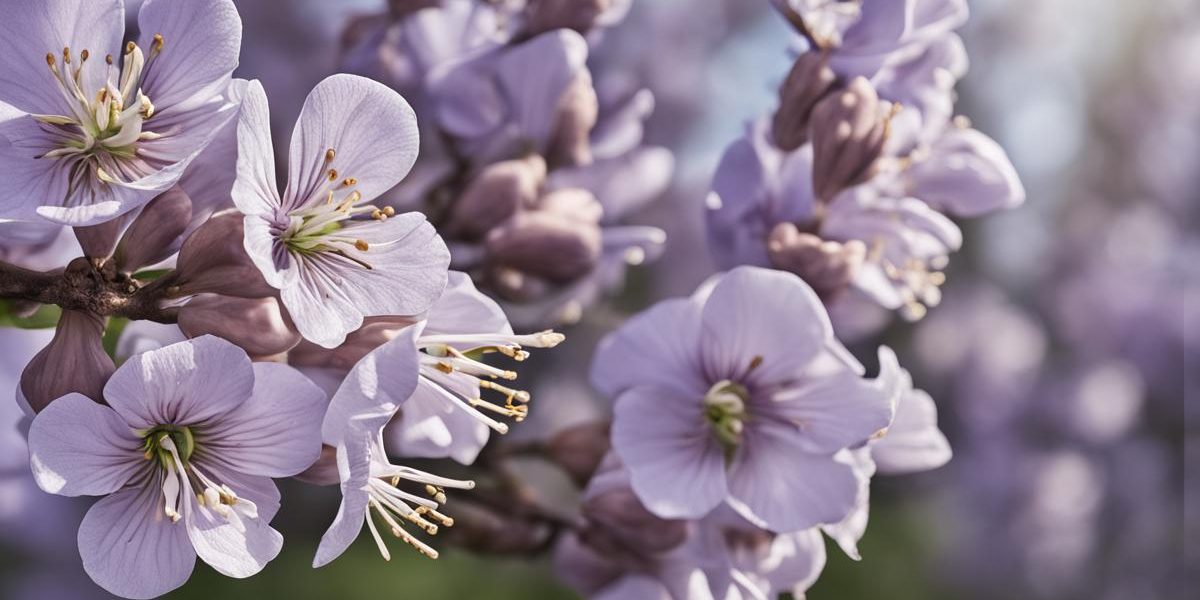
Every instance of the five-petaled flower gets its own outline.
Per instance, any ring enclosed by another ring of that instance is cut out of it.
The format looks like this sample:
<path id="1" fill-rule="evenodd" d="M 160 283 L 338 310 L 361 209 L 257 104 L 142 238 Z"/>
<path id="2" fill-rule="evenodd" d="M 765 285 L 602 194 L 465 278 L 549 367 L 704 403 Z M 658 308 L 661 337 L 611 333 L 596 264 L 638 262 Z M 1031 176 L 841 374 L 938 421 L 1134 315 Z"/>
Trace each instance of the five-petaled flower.
<path id="1" fill-rule="evenodd" d="M 220 338 L 205 336 L 134 356 L 115 372 L 103 390 L 107 407 L 77 393 L 55 400 L 33 420 L 29 434 L 30 461 L 38 485 L 47 492 L 68 496 L 104 496 L 86 514 L 79 528 L 79 548 L 87 574 L 108 591 L 129 598 L 151 598 L 181 586 L 190 576 L 197 555 L 219 572 L 232 577 L 253 576 L 281 551 L 282 536 L 267 524 L 279 508 L 279 493 L 272 479 L 297 475 L 320 456 L 319 425 L 326 398 L 323 392 L 291 367 L 270 363 L 252 363 L 242 350 Z"/>
<path id="2" fill-rule="evenodd" d="M 885 363 L 877 381 L 863 379 L 862 368 L 833 336 L 828 316 L 814 291 L 795 275 L 753 267 L 738 267 L 686 299 L 667 300 L 636 317 L 601 343 L 592 373 L 593 385 L 614 399 L 613 448 L 630 471 L 632 488 L 650 511 L 664 518 L 699 519 L 725 503 L 756 525 L 777 532 L 790 532 L 843 519 L 854 508 L 858 483 L 844 450 L 864 443 L 889 425 L 898 389 L 895 363 Z"/>
<path id="3" fill-rule="evenodd" d="M 4 0 L 0 5 L 0 51 L 6 59 L 0 74 L 0 178 L 9 188 L 0 203 L 0 221 L 45 219 L 76 226 L 99 224 L 136 209 L 175 184 L 215 135 L 236 115 L 237 105 L 226 93 L 239 57 L 242 24 L 232 0 L 146 0 L 139 13 L 140 40 L 123 43 L 124 0 Z"/>
<path id="4" fill-rule="evenodd" d="M 364 317 L 379 315 L 415 315 L 428 309 L 446 286 L 450 253 L 431 225 L 418 213 L 395 214 L 392 208 L 372 206 L 369 202 L 397 184 L 414 164 L 418 147 L 417 123 L 411 107 L 399 94 L 376 82 L 352 75 L 333 75 L 316 86 L 306 100 L 291 140 L 288 186 L 282 196 L 277 192 L 266 95 L 256 81 L 249 86 L 238 125 L 238 175 L 232 199 L 245 215 L 245 248 L 270 285 L 279 289 L 282 301 L 300 333 L 307 339 L 329 349 L 341 344 L 347 334 L 361 327 Z"/>

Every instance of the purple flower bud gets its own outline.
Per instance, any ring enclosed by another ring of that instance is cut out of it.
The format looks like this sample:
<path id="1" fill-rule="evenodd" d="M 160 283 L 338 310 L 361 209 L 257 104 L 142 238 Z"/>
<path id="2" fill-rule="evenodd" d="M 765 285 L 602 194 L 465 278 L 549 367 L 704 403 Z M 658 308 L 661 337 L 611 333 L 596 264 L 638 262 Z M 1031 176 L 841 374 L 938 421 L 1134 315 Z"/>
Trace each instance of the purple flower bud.
<path id="1" fill-rule="evenodd" d="M 583 511 L 591 526 L 582 533 L 581 537 L 584 543 L 606 555 L 628 553 L 631 549 L 652 554 L 664 553 L 682 544 L 687 536 L 687 525 L 685 521 L 660 518 L 646 509 L 630 487 L 618 487 L 594 495 L 585 502 Z"/>
<path id="2" fill-rule="evenodd" d="M 794 224 L 786 222 L 776 225 L 772 230 L 767 241 L 769 258 L 776 268 L 797 274 L 803 279 L 824 299 L 830 298 L 847 287 L 855 278 L 866 257 L 866 246 L 861 240 L 851 240 L 844 243 L 822 239 L 814 234 L 800 231 Z"/>
<path id="3" fill-rule="evenodd" d="M 300 341 L 300 335 L 282 311 L 277 300 L 271 297 L 252 299 L 206 294 L 201 294 L 179 309 L 178 326 L 190 338 L 211 334 L 232 342 L 243 349 L 252 357 L 268 356 L 287 351 Z"/>
<path id="4" fill-rule="evenodd" d="M 818 198 L 828 202 L 840 191 L 864 181 L 873 174 L 888 134 L 891 105 L 880 101 L 873 86 L 865 78 L 859 77 L 851 81 L 843 91 L 827 96 L 817 104 L 812 113 L 812 137 L 814 149 L 813 170 L 814 189 Z"/>
<path id="5" fill-rule="evenodd" d="M 609 423 L 592 421 L 573 426 L 559 432 L 547 442 L 546 449 L 548 457 L 566 471 L 576 483 L 583 487 L 593 476 L 610 448 L 608 440 L 609 432 Z"/>
<path id="6" fill-rule="evenodd" d="M 102 398 L 103 387 L 115 369 L 115 365 L 103 348 L 102 339 L 105 325 L 103 319 L 95 314 L 71 310 L 64 310 L 59 320 L 54 337 L 27 365 L 21 376 L 20 391 L 27 409 L 40 412 L 56 399 L 77 392 L 98 401 Z"/>
<path id="7" fill-rule="evenodd" d="M 601 254 L 601 229 L 586 213 L 587 204 L 581 206 L 582 218 L 551 209 L 516 214 L 509 222 L 490 233 L 486 242 L 489 258 L 495 265 L 508 267 L 558 283 L 568 282 L 584 275 L 594 267 Z M 579 190 L 562 190 L 547 197 L 547 201 L 556 208 L 576 203 L 580 194 L 587 194 Z"/>
<path id="8" fill-rule="evenodd" d="M 467 187 L 454 206 L 449 227 L 450 232 L 465 239 L 477 239 L 482 237 L 496 225 L 505 221 L 520 208 L 530 208 L 537 202 L 540 189 L 545 180 L 547 171 L 545 160 L 537 154 L 532 154 L 523 159 L 504 161 L 490 165 Z"/>
<path id="9" fill-rule="evenodd" d="M 106 258 L 112 255 L 125 227 L 129 224 L 131 215 L 127 213 L 100 224 L 73 228 L 77 240 L 85 256 L 95 258 Z"/>
<path id="10" fill-rule="evenodd" d="M 143 267 L 162 261 L 177 251 L 182 242 L 182 237 L 192 219 L 192 203 L 190 198 L 178 185 L 153 199 L 131 223 L 116 248 L 115 257 L 118 269 L 124 272 L 131 272 Z"/>
<path id="11" fill-rule="evenodd" d="M 589 136 L 598 119 L 599 111 L 599 104 L 590 73 L 586 70 L 581 70 L 566 88 L 557 107 L 554 119 L 553 131 L 547 154 L 553 164 L 560 165 L 583 165 L 592 162 L 592 154 Z"/>
<path id="12" fill-rule="evenodd" d="M 776 146 L 785 151 L 791 151 L 797 149 L 807 141 L 810 117 L 814 107 L 832 88 L 836 80 L 836 75 L 828 66 L 827 55 L 809 52 L 799 56 L 787 76 L 779 91 L 780 105 L 774 116 L 772 123 L 772 134 Z"/>
<path id="13" fill-rule="evenodd" d="M 260 298 L 274 295 L 275 290 L 266 283 L 261 273 L 246 253 L 243 244 L 244 220 L 240 213 L 232 211 L 215 216 L 199 228 L 184 242 L 178 258 L 176 276 L 181 294 L 215 293 L 246 298 Z"/>

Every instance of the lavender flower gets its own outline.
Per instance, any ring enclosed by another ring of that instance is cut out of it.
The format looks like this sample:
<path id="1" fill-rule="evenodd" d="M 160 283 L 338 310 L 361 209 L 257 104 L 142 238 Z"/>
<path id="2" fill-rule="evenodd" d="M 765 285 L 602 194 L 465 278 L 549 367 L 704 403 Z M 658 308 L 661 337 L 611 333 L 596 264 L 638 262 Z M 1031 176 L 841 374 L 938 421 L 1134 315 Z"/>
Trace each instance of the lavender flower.
<path id="1" fill-rule="evenodd" d="M 516 336 L 497 303 L 478 291 L 465 274 L 451 271 L 447 289 L 421 321 L 403 318 L 371 318 L 361 329 L 349 335 L 343 345 L 330 351 L 304 342 L 289 353 L 289 363 L 301 367 L 315 379 L 331 381 L 333 389 L 369 353 L 409 330 L 414 334 L 420 369 L 417 385 L 405 401 L 404 408 L 383 431 L 387 448 L 403 456 L 436 458 L 450 457 L 464 464 L 471 464 L 489 438 L 489 430 L 507 434 L 510 426 L 496 417 L 522 421 L 528 413 L 529 392 L 508 387 L 518 377 L 515 371 L 494 367 L 481 361 L 485 354 L 500 354 L 521 362 L 529 356 L 525 348 L 550 348 L 561 342 L 563 335 L 550 331 Z M 504 398 L 503 403 L 489 401 L 482 395 L 488 390 Z"/>
<path id="2" fill-rule="evenodd" d="M 234 202 L 245 215 L 245 248 L 270 285 L 279 289 L 283 304 L 302 336 L 326 348 L 336 347 L 370 315 L 415 315 L 427 309 L 445 287 L 449 253 L 431 226 L 417 213 L 397 214 L 367 203 L 396 184 L 409 171 L 417 155 L 418 137 L 413 111 L 402 97 L 378 83 L 356 76 L 334 75 L 316 86 L 306 101 L 292 138 L 289 183 L 282 197 L 276 192 L 267 101 L 260 84 L 250 84 L 239 124 L 238 178 L 233 191 Z"/>
<path id="3" fill-rule="evenodd" d="M 41 489 L 64 496 L 93 495 L 105 496 L 90 509 L 80 526 L 79 546 L 85 568 L 94 581 L 112 593 L 131 598 L 151 598 L 180 586 L 188 579 L 197 555 L 223 574 L 244 578 L 257 572 L 279 552 L 283 538 L 268 525 L 279 506 L 279 494 L 270 478 L 292 476 L 315 461 L 320 449 L 317 418 L 324 405 L 324 394 L 291 368 L 271 363 L 252 364 L 241 350 L 218 338 L 207 336 L 138 355 L 118 369 L 103 390 L 107 407 L 76 393 L 60 398 L 35 418 L 30 431 L 31 466 Z"/>
<path id="4" fill-rule="evenodd" d="M 400 522 L 407 521 L 433 536 L 440 526 L 453 526 L 453 520 L 437 510 L 446 500 L 444 488 L 472 489 L 474 482 L 448 479 L 406 467 L 391 464 L 384 449 L 382 430 L 416 388 L 418 377 L 418 355 L 414 339 L 417 329 L 410 328 L 398 336 L 373 350 L 358 362 L 333 396 L 322 425 L 322 435 L 325 443 L 335 447 L 342 499 L 337 515 L 320 542 L 313 565 L 318 568 L 340 556 L 358 536 L 365 521 L 383 558 L 390 561 L 390 554 L 376 526 L 373 515 L 377 515 L 391 534 L 429 558 L 438 558 L 438 552 L 404 528 Z M 428 498 L 397 488 L 401 481 L 424 485 Z"/>
<path id="5" fill-rule="evenodd" d="M 50 0 L 33 4 L 18 1 L 4 2 L 5 21 L 0 27 L 0 47 L 7 59 L 0 85 L 0 178 L 9 183 L 11 192 L 0 205 L 0 220 L 30 220 L 39 216 L 59 223 L 89 225 L 107 221 L 135 209 L 176 183 L 190 164 L 236 112 L 236 105 L 223 96 L 238 61 L 242 24 L 231 0 L 148 0 L 139 12 L 140 41 L 121 44 L 124 19 L 123 0 Z"/>
<path id="6" fill-rule="evenodd" d="M 739 267 L 688 299 L 667 300 L 627 323 L 601 344 L 592 372 L 593 385 L 615 400 L 613 446 L 630 471 L 633 489 L 651 512 L 666 518 L 699 518 L 726 502 L 756 526 L 787 533 L 842 519 L 853 509 L 857 486 L 853 469 L 838 452 L 864 442 L 889 424 L 897 392 L 896 378 L 885 371 L 877 381 L 863 380 L 860 366 L 833 337 L 827 314 L 813 291 L 795 276 L 749 267 Z"/>

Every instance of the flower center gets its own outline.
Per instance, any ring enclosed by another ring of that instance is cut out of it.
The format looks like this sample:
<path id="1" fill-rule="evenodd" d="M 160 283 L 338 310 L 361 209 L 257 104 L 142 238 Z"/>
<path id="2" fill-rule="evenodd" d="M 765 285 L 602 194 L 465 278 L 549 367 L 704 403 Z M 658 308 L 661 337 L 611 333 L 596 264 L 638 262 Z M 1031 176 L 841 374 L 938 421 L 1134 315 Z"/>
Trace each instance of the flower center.
<path id="1" fill-rule="evenodd" d="M 323 252 L 339 255 L 367 269 L 372 268 L 363 256 L 371 247 L 368 242 L 356 236 L 349 225 L 370 220 L 383 221 L 396 213 L 392 207 L 381 208 L 368 204 L 362 204 L 363 196 L 356 188 L 358 181 L 355 177 L 343 175 L 333 164 L 337 154 L 335 149 L 331 148 L 325 152 L 323 163 L 326 173 L 315 188 L 306 195 L 309 199 L 299 208 L 289 213 L 289 224 L 278 234 L 290 251 L 306 254 Z"/>
<path id="2" fill-rule="evenodd" d="M 32 115 L 54 139 L 57 147 L 43 154 L 40 158 L 76 160 L 71 172 L 71 186 L 76 187 L 85 175 L 92 175 L 104 182 L 114 181 L 116 177 L 135 178 L 137 174 L 125 172 L 114 159 L 132 159 L 137 153 L 137 141 L 160 138 L 159 134 L 143 130 L 144 123 L 154 115 L 155 107 L 141 89 L 145 77 L 164 46 L 163 36 L 155 34 L 148 59 L 133 41 L 126 45 L 122 66 L 118 71 L 111 54 L 105 57 L 107 73 L 103 87 L 93 92 L 85 89 L 84 71 L 91 54 L 85 48 L 75 56 L 69 47 L 62 48 L 61 63 L 55 53 L 47 53 L 46 61 L 55 83 L 69 110 L 67 115 Z"/>
<path id="3" fill-rule="evenodd" d="M 730 380 L 722 380 L 713 385 L 704 396 L 705 417 L 725 450 L 728 459 L 736 448 L 740 445 L 747 415 L 746 406 L 749 399 L 749 392 L 745 386 Z"/>
<path id="4" fill-rule="evenodd" d="M 156 458 L 165 472 L 162 481 L 162 491 L 164 502 L 163 514 L 173 522 L 179 521 L 182 516 L 180 509 L 187 500 L 181 497 L 181 493 L 189 493 L 194 495 L 201 511 L 207 510 L 243 529 L 242 518 L 257 518 L 257 506 L 252 502 L 241 498 L 227 485 L 217 482 L 211 475 L 204 472 L 195 463 L 188 460 L 195 452 L 196 440 L 190 429 L 184 426 L 161 425 L 144 433 L 147 460 Z"/>

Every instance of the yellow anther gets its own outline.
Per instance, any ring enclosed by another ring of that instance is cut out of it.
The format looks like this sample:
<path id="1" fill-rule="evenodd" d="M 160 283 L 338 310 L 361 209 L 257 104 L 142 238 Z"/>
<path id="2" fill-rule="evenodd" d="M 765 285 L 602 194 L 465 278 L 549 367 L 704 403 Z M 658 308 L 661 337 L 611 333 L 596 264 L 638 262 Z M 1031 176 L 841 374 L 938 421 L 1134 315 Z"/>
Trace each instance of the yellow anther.
<path id="1" fill-rule="evenodd" d="M 163 48 L 164 44 L 164 38 L 160 33 L 156 33 L 153 37 L 153 51 L 159 51 Z"/>
<path id="2" fill-rule="evenodd" d="M 137 43 L 131 41 L 126 44 L 126 54 L 132 54 L 137 48 Z"/>
<path id="3" fill-rule="evenodd" d="M 394 216 L 395 212 L 394 208 L 393 208 L 389 206 L 383 209 L 383 214 L 388 217 Z"/>
<path id="4" fill-rule="evenodd" d="M 338 173 L 336 169 L 330 169 L 328 172 L 328 180 L 331 182 L 335 181 L 338 177 Z"/>
<path id="5" fill-rule="evenodd" d="M 353 186 L 357 184 L 358 180 L 352 177 L 348 177 L 343 180 L 342 184 L 347 187 Z"/>
<path id="6" fill-rule="evenodd" d="M 70 64 L 71 60 L 70 47 L 63 47 L 63 59 L 65 64 Z"/>
<path id="7" fill-rule="evenodd" d="M 369 250 L 370 246 L 365 240 L 357 239 L 354 243 L 355 248 L 360 251 L 365 252 Z"/>
<path id="8" fill-rule="evenodd" d="M 325 157 L 325 161 L 330 162 L 335 159 L 336 154 L 335 150 L 332 148 L 326 150 Z"/>
<path id="9" fill-rule="evenodd" d="M 106 64 L 111 65 L 113 64 L 114 60 L 113 61 L 113 56 L 110 54 L 106 54 L 105 59 Z"/>
<path id="10" fill-rule="evenodd" d="M 46 53 L 46 61 L 48 65 L 52 68 L 54 68 L 56 63 L 55 55 L 52 53 Z"/>

